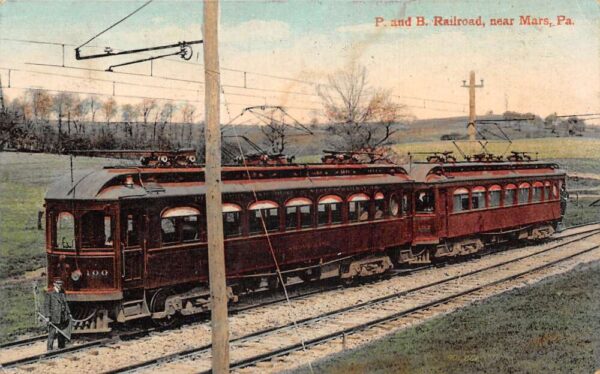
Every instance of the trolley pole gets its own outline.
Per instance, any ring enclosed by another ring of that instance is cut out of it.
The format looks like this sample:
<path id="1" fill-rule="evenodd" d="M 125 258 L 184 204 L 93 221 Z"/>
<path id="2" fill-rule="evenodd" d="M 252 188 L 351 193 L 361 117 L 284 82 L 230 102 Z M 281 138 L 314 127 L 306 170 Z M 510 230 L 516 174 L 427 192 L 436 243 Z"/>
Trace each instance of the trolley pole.
<path id="1" fill-rule="evenodd" d="M 471 70 L 470 74 L 469 85 L 466 85 L 466 81 L 463 80 L 463 84 L 462 87 L 469 88 L 469 121 L 467 129 L 470 141 L 476 141 L 476 121 L 475 88 L 483 88 L 483 78 L 478 86 L 475 83 L 475 72 Z"/>
<path id="2" fill-rule="evenodd" d="M 203 26 L 205 77 L 205 100 L 206 126 L 205 149 L 206 155 L 205 182 L 207 187 L 206 198 L 206 208 L 208 243 L 209 275 L 211 302 L 212 351 L 212 372 L 218 374 L 229 373 L 229 337 L 227 313 L 227 298 L 222 211 L 221 178 L 221 145 L 220 122 L 220 76 L 218 50 L 218 21 L 219 5 L 218 0 L 204 0 Z"/>

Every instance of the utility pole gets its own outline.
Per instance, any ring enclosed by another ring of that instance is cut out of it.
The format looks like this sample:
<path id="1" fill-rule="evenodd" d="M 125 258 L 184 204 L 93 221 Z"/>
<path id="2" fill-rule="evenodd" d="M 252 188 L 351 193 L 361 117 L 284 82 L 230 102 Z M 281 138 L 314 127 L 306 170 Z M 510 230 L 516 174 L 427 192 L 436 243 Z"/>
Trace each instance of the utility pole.
<path id="1" fill-rule="evenodd" d="M 5 107 L 4 101 L 3 90 L 1 78 L 1 75 L 0 77 L 0 111 L 4 111 Z"/>
<path id="2" fill-rule="evenodd" d="M 203 21 L 205 80 L 205 102 L 206 124 L 205 149 L 206 155 L 205 182 L 207 187 L 206 194 L 206 208 L 208 243 L 209 275 L 211 302 L 212 351 L 212 372 L 218 374 L 229 373 L 229 335 L 227 313 L 227 296 L 222 213 L 221 174 L 221 144 L 220 121 L 220 76 L 218 50 L 218 22 L 219 4 L 218 0 L 204 0 Z"/>
<path id="3" fill-rule="evenodd" d="M 476 141 L 476 110 L 475 99 L 476 97 L 475 92 L 475 88 L 483 88 L 483 80 L 482 78 L 479 85 L 475 85 L 475 72 L 471 70 L 470 74 L 469 85 L 466 85 L 466 80 L 463 80 L 463 84 L 462 87 L 469 88 L 469 121 L 467 129 L 470 141 Z"/>

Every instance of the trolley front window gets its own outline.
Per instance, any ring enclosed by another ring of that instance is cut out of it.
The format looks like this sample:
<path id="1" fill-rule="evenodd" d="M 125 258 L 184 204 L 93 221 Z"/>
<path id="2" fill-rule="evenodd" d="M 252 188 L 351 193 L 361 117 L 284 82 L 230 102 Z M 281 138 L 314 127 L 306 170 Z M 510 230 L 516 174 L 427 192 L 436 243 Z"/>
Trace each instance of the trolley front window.
<path id="1" fill-rule="evenodd" d="M 122 227 L 121 231 L 123 238 L 123 242 L 126 247 L 140 246 L 141 220 L 141 215 L 137 212 L 129 212 L 123 214 L 121 222 L 122 222 Z"/>
<path id="2" fill-rule="evenodd" d="M 60 212 L 56 217 L 56 218 L 53 236 L 53 247 L 57 249 L 71 250 L 75 249 L 75 227 L 74 218 L 72 214 L 68 212 Z"/>
<path id="3" fill-rule="evenodd" d="M 417 192 L 416 199 L 416 213 L 430 213 L 434 211 L 435 203 L 434 193 L 433 190 L 422 190 Z"/>
<path id="4" fill-rule="evenodd" d="M 104 213 L 104 211 L 90 211 L 81 215 L 81 245 L 82 249 L 95 249 L 112 248 L 114 240 L 113 235 L 114 230 L 112 217 Z"/>

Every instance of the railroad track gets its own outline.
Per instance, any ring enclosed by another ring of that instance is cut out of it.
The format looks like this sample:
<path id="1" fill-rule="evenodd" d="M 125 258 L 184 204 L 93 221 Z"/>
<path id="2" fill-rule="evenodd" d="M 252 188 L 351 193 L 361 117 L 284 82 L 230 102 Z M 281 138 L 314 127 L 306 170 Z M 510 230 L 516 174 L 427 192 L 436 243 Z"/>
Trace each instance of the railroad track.
<path id="1" fill-rule="evenodd" d="M 73 346 L 60 350 L 28 356 L 2 363 L 2 367 L 7 368 L 15 367 L 38 362 L 52 358 L 58 358 L 69 353 L 74 353 L 95 347 L 106 346 L 125 340 L 145 336 L 157 331 L 157 329 L 148 329 L 144 330 L 123 333 L 109 338 L 103 338 Z M 188 357 L 206 354 L 210 349 L 210 345 L 205 345 L 200 347 L 177 352 L 173 354 L 121 368 L 110 372 L 125 372 L 155 366 L 162 362 L 181 360 Z M 249 305 L 242 305 L 232 312 L 239 312 L 281 303 L 286 299 L 275 297 L 265 302 Z M 314 289 L 291 296 L 292 300 L 305 298 L 315 294 L 342 287 L 338 285 L 328 285 L 318 289 Z M 555 239 L 564 239 L 575 236 L 587 237 L 597 232 L 598 228 L 580 229 L 588 225 L 582 225 L 577 232 L 563 234 Z M 583 239 L 578 238 L 541 251 L 493 266 L 498 267 L 527 257 L 546 252 L 554 248 L 566 245 Z M 31 338 L 27 342 L 23 340 L 3 345 L 3 349 L 21 346 L 45 339 L 45 335 Z M 251 339 L 256 336 L 262 336 L 266 330 L 232 340 L 232 344 L 240 339 Z M 414 292 L 429 287 L 433 287 L 442 283 L 436 282 L 425 286 L 419 287 L 405 292 Z M 290 328 L 289 324 L 272 329 L 274 330 Z M 423 270 L 431 268 L 427 265 L 416 270 Z M 298 323 L 306 323 L 314 319 L 310 319 Z M 483 271 L 482 269 L 474 272 L 474 274 Z M 456 278 L 456 277 L 445 280 L 445 282 Z M 323 318 L 331 313 L 319 317 Z M 344 312 L 338 310 L 334 313 Z M 367 302 L 370 303 L 378 299 Z"/>
<path id="2" fill-rule="evenodd" d="M 515 266 L 520 262 L 550 253 L 556 254 L 557 250 L 600 234 L 597 229 L 580 237 L 533 253 L 439 281 L 332 311 L 284 325 L 265 329 L 230 340 L 231 369 L 238 369 L 251 366 L 318 345 L 403 318 L 416 315 L 436 306 L 446 304 L 458 298 L 470 295 L 477 296 L 478 292 L 547 268 L 600 248 L 599 244 L 588 246 L 542 264 L 518 271 L 502 269 L 509 265 Z M 175 353 L 105 372 L 104 373 L 119 373 L 142 372 L 149 370 L 169 371 L 176 370 L 205 373 L 210 372 L 211 356 L 211 344 L 195 348 L 184 350 Z M 490 271 L 499 276 L 488 280 Z M 465 283 L 478 285 L 474 287 L 464 287 Z M 303 342 L 299 336 L 308 337 Z M 170 367 L 173 362 L 176 366 Z"/>

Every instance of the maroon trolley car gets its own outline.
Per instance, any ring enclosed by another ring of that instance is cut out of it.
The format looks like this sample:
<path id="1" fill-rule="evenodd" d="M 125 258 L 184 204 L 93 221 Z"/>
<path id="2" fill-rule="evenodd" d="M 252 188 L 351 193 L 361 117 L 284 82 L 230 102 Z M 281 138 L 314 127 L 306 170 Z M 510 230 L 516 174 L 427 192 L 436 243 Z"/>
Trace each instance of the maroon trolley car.
<path id="1" fill-rule="evenodd" d="M 223 215 L 227 275 L 230 297 L 234 301 L 240 293 L 264 286 L 277 287 L 274 256 L 285 277 L 298 276 L 306 281 L 335 276 L 348 281 L 358 277 L 381 274 L 401 264 L 426 263 L 442 257 L 467 255 L 481 250 L 485 244 L 512 239 L 540 239 L 551 235 L 562 217 L 560 192 L 564 186 L 565 173 L 554 164 L 538 162 L 471 162 L 465 163 L 394 165 L 335 164 L 223 167 Z M 51 188 L 46 197 L 48 283 L 58 276 L 62 279 L 80 332 L 109 331 L 111 321 L 123 322 L 149 316 L 160 323 L 170 323 L 175 317 L 207 311 L 209 297 L 207 260 L 204 170 L 195 166 L 110 168 L 68 176 Z"/>

